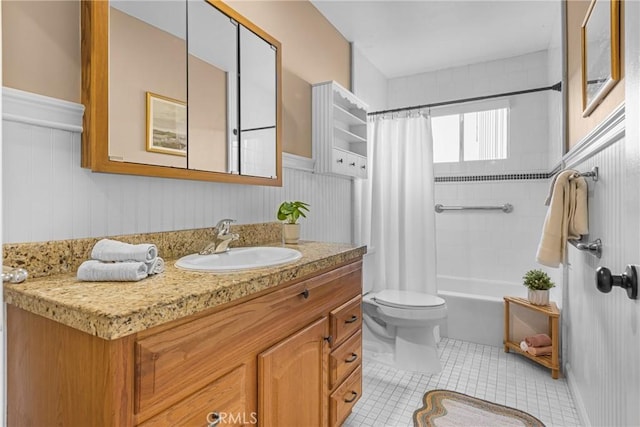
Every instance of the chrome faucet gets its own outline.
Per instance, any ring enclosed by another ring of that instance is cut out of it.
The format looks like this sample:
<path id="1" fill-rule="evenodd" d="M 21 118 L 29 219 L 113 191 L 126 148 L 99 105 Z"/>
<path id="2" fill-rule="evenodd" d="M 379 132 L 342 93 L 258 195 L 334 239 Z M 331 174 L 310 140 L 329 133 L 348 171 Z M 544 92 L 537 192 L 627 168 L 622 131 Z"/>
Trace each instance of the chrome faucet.
<path id="1" fill-rule="evenodd" d="M 236 221 L 232 219 L 222 219 L 216 224 L 217 235 L 213 242 L 209 243 L 203 250 L 198 253 L 201 255 L 206 255 L 223 253 L 229 250 L 229 245 L 231 242 L 239 239 L 239 235 L 236 233 L 231 233 L 230 230 L 231 223 Z"/>

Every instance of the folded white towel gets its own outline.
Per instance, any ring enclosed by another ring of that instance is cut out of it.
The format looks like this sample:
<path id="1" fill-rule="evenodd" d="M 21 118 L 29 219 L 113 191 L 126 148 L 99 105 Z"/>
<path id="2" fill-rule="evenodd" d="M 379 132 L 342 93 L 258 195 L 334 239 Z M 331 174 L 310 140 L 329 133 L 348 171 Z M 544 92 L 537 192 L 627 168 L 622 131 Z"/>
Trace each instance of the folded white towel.
<path id="1" fill-rule="evenodd" d="M 145 263 L 147 267 L 147 273 L 150 275 L 156 274 L 163 273 L 165 269 L 165 261 L 160 257 L 156 257 L 153 261 Z"/>
<path id="2" fill-rule="evenodd" d="M 529 347 L 525 341 L 523 341 L 525 340 L 521 341 L 520 346 L 521 349 L 526 352 L 527 351 Z"/>
<path id="3" fill-rule="evenodd" d="M 551 198 L 544 224 L 541 238 L 538 248 L 536 259 L 538 263 L 551 267 L 557 267 L 565 261 L 566 245 L 568 239 L 578 239 L 584 234 L 588 234 L 587 181 L 574 170 L 566 170 L 559 173 L 552 182 L 552 189 Z"/>
<path id="4" fill-rule="evenodd" d="M 145 263 L 141 262 L 103 262 L 96 260 L 89 260 L 82 263 L 78 269 L 77 274 L 77 278 L 82 281 L 138 281 L 147 277 L 147 267 Z"/>
<path id="5" fill-rule="evenodd" d="M 95 260 L 110 262 L 111 261 L 128 261 L 151 262 L 157 257 L 158 253 L 156 245 L 152 244 L 139 244 L 135 245 L 108 239 L 102 239 L 95 244 L 92 250 L 91 257 Z"/>

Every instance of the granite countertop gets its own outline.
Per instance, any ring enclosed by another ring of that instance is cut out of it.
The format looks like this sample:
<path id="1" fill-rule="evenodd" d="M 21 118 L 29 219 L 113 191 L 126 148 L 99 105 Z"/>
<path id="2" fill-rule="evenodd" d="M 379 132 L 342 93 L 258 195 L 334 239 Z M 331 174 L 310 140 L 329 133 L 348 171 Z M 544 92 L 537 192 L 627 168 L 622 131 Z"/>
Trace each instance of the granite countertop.
<path id="1" fill-rule="evenodd" d="M 4 284 L 4 294 L 5 302 L 30 312 L 53 320 L 82 331 L 109 340 L 120 338 L 164 323 L 182 318 L 291 281 L 309 276 L 321 270 L 357 259 L 366 253 L 366 247 L 355 247 L 351 245 L 314 242 L 302 242 L 288 247 L 298 249 L 304 256 L 298 261 L 287 265 L 244 272 L 219 274 L 215 273 L 185 271 L 176 268 L 173 261 L 167 261 L 165 272 L 137 282 L 82 282 L 77 280 L 74 273 L 28 280 L 21 284 Z"/>

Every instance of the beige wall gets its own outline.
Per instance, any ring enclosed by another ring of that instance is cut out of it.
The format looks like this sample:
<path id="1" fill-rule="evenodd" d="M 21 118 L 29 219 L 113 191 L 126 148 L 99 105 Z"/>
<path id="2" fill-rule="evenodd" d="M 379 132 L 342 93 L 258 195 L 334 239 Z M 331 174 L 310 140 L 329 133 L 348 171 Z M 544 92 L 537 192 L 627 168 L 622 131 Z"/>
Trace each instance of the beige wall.
<path id="1" fill-rule="evenodd" d="M 188 160 L 189 168 L 208 171 L 227 172 L 227 77 L 226 72 L 190 54 L 188 58 L 189 94 L 189 110 L 188 131 L 189 139 Z"/>
<path id="2" fill-rule="evenodd" d="M 349 88 L 350 64 L 349 44 L 309 1 L 229 1 L 229 5 L 279 40 L 282 44 L 283 54 L 283 147 L 284 151 L 311 158 L 311 84 L 329 80 L 334 80 Z M 3 85 L 11 87 L 80 103 L 81 72 L 80 59 L 80 14 L 79 1 L 10 1 L 2 0 L 3 36 Z"/>
<path id="3" fill-rule="evenodd" d="M 78 1 L 50 1 L 4 0 L 1 2 L 2 12 L 2 29 L 3 85 L 9 87 L 79 103 L 81 87 L 80 46 L 80 7 Z"/>
<path id="4" fill-rule="evenodd" d="M 569 149 L 582 140 L 585 136 L 608 116 L 624 99 L 624 88 L 625 84 L 624 77 L 624 2 L 622 2 L 621 17 L 621 79 L 598 107 L 586 118 L 582 118 L 582 87 L 581 64 L 581 26 L 584 20 L 590 1 L 586 0 L 569 0 L 567 4 L 567 40 L 568 103 L 568 139 Z"/>
<path id="5" fill-rule="evenodd" d="M 149 152 L 146 145 L 146 93 L 148 92 L 185 103 L 187 99 L 187 65 L 186 44 L 184 40 L 162 31 L 112 7 L 110 11 L 109 104 L 109 156 L 126 162 L 187 168 L 187 157 L 163 153 Z"/>
<path id="6" fill-rule="evenodd" d="M 280 41 L 282 45 L 283 91 L 283 150 L 292 153 L 311 158 L 311 84 L 331 80 L 335 80 L 346 88 L 350 88 L 350 45 L 309 1 L 259 1 L 233 0 L 226 3 Z"/>

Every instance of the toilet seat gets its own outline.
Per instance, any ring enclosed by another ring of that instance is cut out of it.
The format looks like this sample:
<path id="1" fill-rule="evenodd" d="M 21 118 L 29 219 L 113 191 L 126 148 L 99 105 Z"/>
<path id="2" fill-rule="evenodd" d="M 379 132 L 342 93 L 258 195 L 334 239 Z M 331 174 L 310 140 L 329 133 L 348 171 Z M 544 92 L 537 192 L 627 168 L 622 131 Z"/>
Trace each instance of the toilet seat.
<path id="1" fill-rule="evenodd" d="M 437 296 L 419 292 L 400 290 L 383 290 L 374 294 L 373 299 L 378 304 L 389 307 L 403 309 L 429 309 L 443 306 L 445 304 L 445 300 Z"/>

